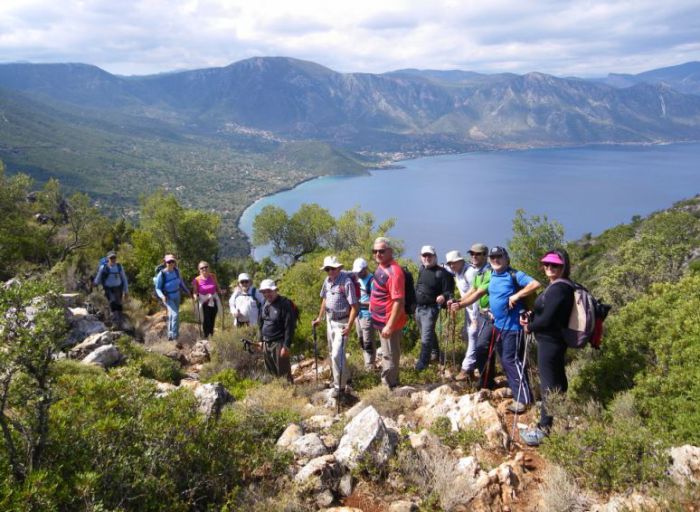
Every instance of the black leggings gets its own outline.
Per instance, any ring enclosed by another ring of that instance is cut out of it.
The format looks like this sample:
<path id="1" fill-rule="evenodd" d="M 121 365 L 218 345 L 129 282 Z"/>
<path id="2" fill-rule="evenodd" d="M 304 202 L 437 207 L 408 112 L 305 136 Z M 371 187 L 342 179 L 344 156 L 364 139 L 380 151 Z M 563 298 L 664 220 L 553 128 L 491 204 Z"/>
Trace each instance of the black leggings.
<path id="1" fill-rule="evenodd" d="M 545 406 L 548 393 L 556 390 L 564 394 L 568 388 L 568 383 L 565 371 L 565 357 L 567 346 L 563 340 L 554 338 L 549 336 L 537 335 L 537 356 L 540 379 L 540 385 L 542 401 L 540 420 L 540 427 L 547 429 L 551 427 L 553 421 L 553 417 L 547 413 Z"/>
<path id="2" fill-rule="evenodd" d="M 207 304 L 202 304 L 202 325 L 204 338 L 213 335 L 215 322 L 218 309 L 216 303 L 212 306 L 208 306 Z"/>

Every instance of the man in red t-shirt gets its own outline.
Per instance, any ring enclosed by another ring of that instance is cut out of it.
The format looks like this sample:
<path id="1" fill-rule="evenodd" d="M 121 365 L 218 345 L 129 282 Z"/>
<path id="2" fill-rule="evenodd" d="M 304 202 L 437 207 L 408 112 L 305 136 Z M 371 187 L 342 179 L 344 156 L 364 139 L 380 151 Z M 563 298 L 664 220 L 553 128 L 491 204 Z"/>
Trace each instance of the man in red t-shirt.
<path id="1" fill-rule="evenodd" d="M 405 289 L 405 277 L 402 269 L 393 259 L 393 251 L 389 240 L 384 237 L 378 237 L 373 243 L 373 254 L 378 265 L 374 275 L 374 282 L 371 293 L 370 302 L 370 310 L 373 327 L 380 333 L 380 337 L 382 352 L 382 383 L 390 388 L 398 385 L 401 337 L 403 328 L 407 321 L 407 316 L 404 309 Z"/>

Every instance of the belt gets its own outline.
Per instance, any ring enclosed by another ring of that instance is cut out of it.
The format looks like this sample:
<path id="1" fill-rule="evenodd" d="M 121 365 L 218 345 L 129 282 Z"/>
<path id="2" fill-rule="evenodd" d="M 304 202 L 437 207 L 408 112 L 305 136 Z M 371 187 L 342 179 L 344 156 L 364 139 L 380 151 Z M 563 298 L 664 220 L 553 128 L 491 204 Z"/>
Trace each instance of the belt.
<path id="1" fill-rule="evenodd" d="M 340 322 L 344 321 L 349 319 L 349 315 L 346 316 L 338 318 L 334 318 L 329 316 L 329 317 L 331 321 Z"/>

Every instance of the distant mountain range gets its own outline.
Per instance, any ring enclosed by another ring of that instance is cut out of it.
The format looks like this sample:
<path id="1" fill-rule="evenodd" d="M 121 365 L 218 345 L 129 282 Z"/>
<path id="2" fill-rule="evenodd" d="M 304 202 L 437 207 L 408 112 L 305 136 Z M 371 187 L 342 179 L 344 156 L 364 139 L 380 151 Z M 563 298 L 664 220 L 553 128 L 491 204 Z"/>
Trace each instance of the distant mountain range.
<path id="1" fill-rule="evenodd" d="M 0 64 L 0 157 L 11 170 L 25 169 L 41 180 L 53 175 L 104 200 L 107 204 L 133 204 L 140 193 L 162 186 L 178 191 L 185 200 L 204 207 L 200 194 L 208 189 L 192 178 L 199 173 L 217 182 L 218 200 L 230 203 L 233 216 L 259 196 L 321 174 L 356 173 L 388 159 L 427 154 L 486 149 L 556 146 L 598 143 L 645 143 L 700 140 L 700 63 L 694 62 L 633 75 L 612 74 L 603 79 L 561 78 L 540 73 L 487 75 L 468 71 L 401 70 L 383 74 L 339 73 L 314 63 L 289 58 L 269 57 L 248 59 L 223 67 L 135 77 L 116 76 L 89 64 Z"/>

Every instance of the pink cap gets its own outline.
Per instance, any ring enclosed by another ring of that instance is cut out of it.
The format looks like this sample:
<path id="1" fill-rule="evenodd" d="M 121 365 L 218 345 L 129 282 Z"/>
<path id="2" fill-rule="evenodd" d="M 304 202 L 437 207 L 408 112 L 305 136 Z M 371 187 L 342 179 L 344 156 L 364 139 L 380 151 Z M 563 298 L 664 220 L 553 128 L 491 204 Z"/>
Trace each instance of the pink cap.
<path id="1" fill-rule="evenodd" d="M 561 256 L 556 253 L 552 252 L 545 254 L 545 256 L 539 261 L 542 263 L 549 263 L 561 265 L 564 265 L 565 263 Z"/>
<path id="2" fill-rule="evenodd" d="M 170 254 L 166 254 L 164 258 L 165 263 L 166 262 L 171 261 L 176 261 L 176 259 L 174 255 Z"/>

